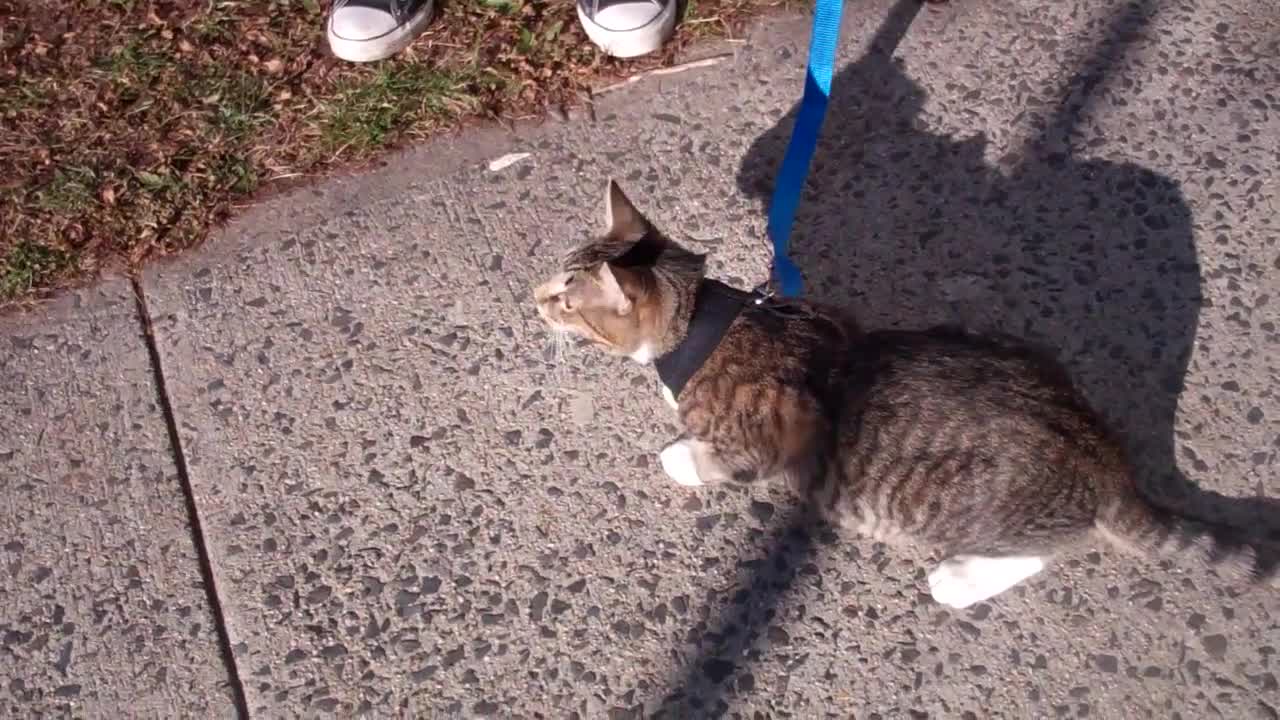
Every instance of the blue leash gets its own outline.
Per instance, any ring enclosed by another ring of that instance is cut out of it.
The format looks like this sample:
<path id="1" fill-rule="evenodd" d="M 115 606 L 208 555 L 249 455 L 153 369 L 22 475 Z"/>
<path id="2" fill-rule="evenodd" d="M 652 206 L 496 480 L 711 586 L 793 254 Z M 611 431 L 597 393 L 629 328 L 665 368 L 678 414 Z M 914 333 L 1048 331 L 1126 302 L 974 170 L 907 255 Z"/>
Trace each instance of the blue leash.
<path id="1" fill-rule="evenodd" d="M 768 217 L 768 232 L 774 245 L 774 268 L 775 290 L 784 297 L 798 296 L 803 288 L 803 277 L 788 255 L 789 238 L 802 191 L 828 106 L 843 4 L 843 0 L 815 0 L 816 4 L 811 36 L 806 79 L 801 105 L 796 116 L 790 141 L 776 181 Z"/>

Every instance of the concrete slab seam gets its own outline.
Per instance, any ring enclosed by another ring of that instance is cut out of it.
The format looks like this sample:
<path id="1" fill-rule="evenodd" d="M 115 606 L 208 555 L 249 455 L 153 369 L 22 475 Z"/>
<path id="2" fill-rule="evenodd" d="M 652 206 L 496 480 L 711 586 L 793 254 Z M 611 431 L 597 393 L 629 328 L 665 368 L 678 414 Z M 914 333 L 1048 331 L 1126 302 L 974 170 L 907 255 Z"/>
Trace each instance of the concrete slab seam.
<path id="1" fill-rule="evenodd" d="M 176 419 L 166 384 L 151 317 L 146 303 L 145 290 L 136 276 L 131 281 L 135 297 L 137 314 L 145 342 L 159 405 L 163 416 L 175 466 L 183 494 L 189 526 L 199 562 L 199 569 L 207 600 L 213 616 L 220 650 L 232 689 L 237 715 L 245 720 L 250 718 L 246 694 L 234 653 L 221 600 L 184 453 Z"/>

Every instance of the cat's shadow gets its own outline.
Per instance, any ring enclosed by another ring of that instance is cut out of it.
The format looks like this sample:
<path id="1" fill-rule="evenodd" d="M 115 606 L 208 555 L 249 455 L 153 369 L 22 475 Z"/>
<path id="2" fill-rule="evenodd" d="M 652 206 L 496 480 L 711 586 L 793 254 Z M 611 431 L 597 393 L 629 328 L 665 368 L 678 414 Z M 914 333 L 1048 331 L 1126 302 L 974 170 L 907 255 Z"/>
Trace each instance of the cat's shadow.
<path id="1" fill-rule="evenodd" d="M 1199 321 L 1203 292 L 1190 211 L 1176 181 L 1134 163 L 1084 159 L 1067 149 L 1094 90 L 1153 11 L 1154 2 L 1129 4 L 1099 38 L 1091 56 L 1040 123 L 1041 133 L 993 167 L 982 134 L 960 140 L 920 129 L 925 92 L 891 54 L 919 10 L 918 0 L 899 0 L 864 58 L 840 72 L 792 237 L 792 257 L 805 276 L 806 295 L 850 308 L 865 327 L 919 329 L 943 323 L 1019 337 L 1056 355 L 1093 406 L 1124 436 L 1140 468 L 1143 487 L 1152 498 L 1198 516 L 1280 539 L 1280 503 L 1259 497 L 1227 497 L 1188 481 L 1176 462 L 1175 416 Z M 745 588 L 754 598 L 730 607 L 705 637 L 699 658 L 688 664 L 670 689 L 664 707 L 683 706 L 678 715 L 719 715 L 725 708 L 726 684 L 708 675 L 707 667 L 736 669 L 792 581 L 795 571 L 816 549 L 806 530 L 808 512 L 802 509 L 793 521 L 780 523 L 756 564 L 760 569 Z M 739 168 L 738 185 L 766 211 L 795 117 L 794 110 L 753 143 Z"/>

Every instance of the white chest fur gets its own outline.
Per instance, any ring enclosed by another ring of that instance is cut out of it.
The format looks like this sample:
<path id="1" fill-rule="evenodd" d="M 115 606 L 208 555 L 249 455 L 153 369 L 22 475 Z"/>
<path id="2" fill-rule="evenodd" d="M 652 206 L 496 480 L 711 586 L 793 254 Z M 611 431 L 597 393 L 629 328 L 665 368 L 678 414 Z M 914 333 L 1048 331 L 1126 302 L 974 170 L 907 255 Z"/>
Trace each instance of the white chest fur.
<path id="1" fill-rule="evenodd" d="M 651 346 L 644 344 L 629 355 L 631 359 L 641 365 L 649 365 L 653 360 L 653 351 Z"/>
<path id="2" fill-rule="evenodd" d="M 663 398 L 672 409 L 678 410 L 678 403 L 674 395 L 670 389 L 665 386 L 662 389 Z"/>

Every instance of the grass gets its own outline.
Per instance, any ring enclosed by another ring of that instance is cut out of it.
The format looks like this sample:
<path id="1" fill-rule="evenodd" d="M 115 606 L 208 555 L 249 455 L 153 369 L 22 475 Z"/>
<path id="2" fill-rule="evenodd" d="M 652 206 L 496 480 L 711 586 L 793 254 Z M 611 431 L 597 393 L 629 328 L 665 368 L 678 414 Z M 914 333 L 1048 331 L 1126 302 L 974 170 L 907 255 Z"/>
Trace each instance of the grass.
<path id="1" fill-rule="evenodd" d="M 339 153 L 348 151 L 362 156 L 387 144 L 388 140 L 415 121 L 445 120 L 481 111 L 475 95 L 467 90 L 476 84 L 476 79 L 457 73 L 442 71 L 419 65 L 383 68 L 372 77 L 340 83 L 335 89 L 333 102 L 325 107 L 319 121 L 324 150 Z M 497 84 L 506 84 L 499 77 Z"/>
<path id="2" fill-rule="evenodd" d="M 73 262 L 73 257 L 67 252 L 30 242 L 20 241 L 9 249 L 5 256 L 0 276 L 0 297 L 16 297 L 28 292 L 69 269 Z"/>
<path id="3" fill-rule="evenodd" d="M 52 178 L 45 186 L 38 189 L 32 198 L 35 206 L 46 211 L 60 213 L 78 213 L 90 208 L 94 202 L 94 191 L 98 184 L 97 178 L 92 168 L 71 166 L 65 169 L 56 170 Z"/>
<path id="4" fill-rule="evenodd" d="M 196 88 L 201 91 L 198 96 L 191 98 L 212 108 L 211 126 L 220 132 L 218 139 L 230 142 L 243 140 L 251 133 L 262 127 L 270 124 L 273 118 L 268 86 L 262 79 L 246 74 L 216 76 L 205 83 L 197 83 Z"/>
<path id="5" fill-rule="evenodd" d="M 0 307 L 90 281 L 106 267 L 136 272 L 150 259 L 197 246 L 236 208 L 277 187 L 374 160 L 387 149 L 479 121 L 540 115 L 550 106 L 576 104 L 588 88 L 673 61 L 691 41 L 735 32 L 747 18 L 790 0 L 688 0 L 682 24 L 662 54 L 630 62 L 603 57 L 585 38 L 571 0 L 457 0 L 443 4 L 441 14 L 415 44 L 394 59 L 370 65 L 347 64 L 328 56 L 323 33 L 328 2 L 301 0 L 64 0 L 53 13 L 48 3 L 0 0 L 0 165 L 8 170 L 0 180 Z"/>

